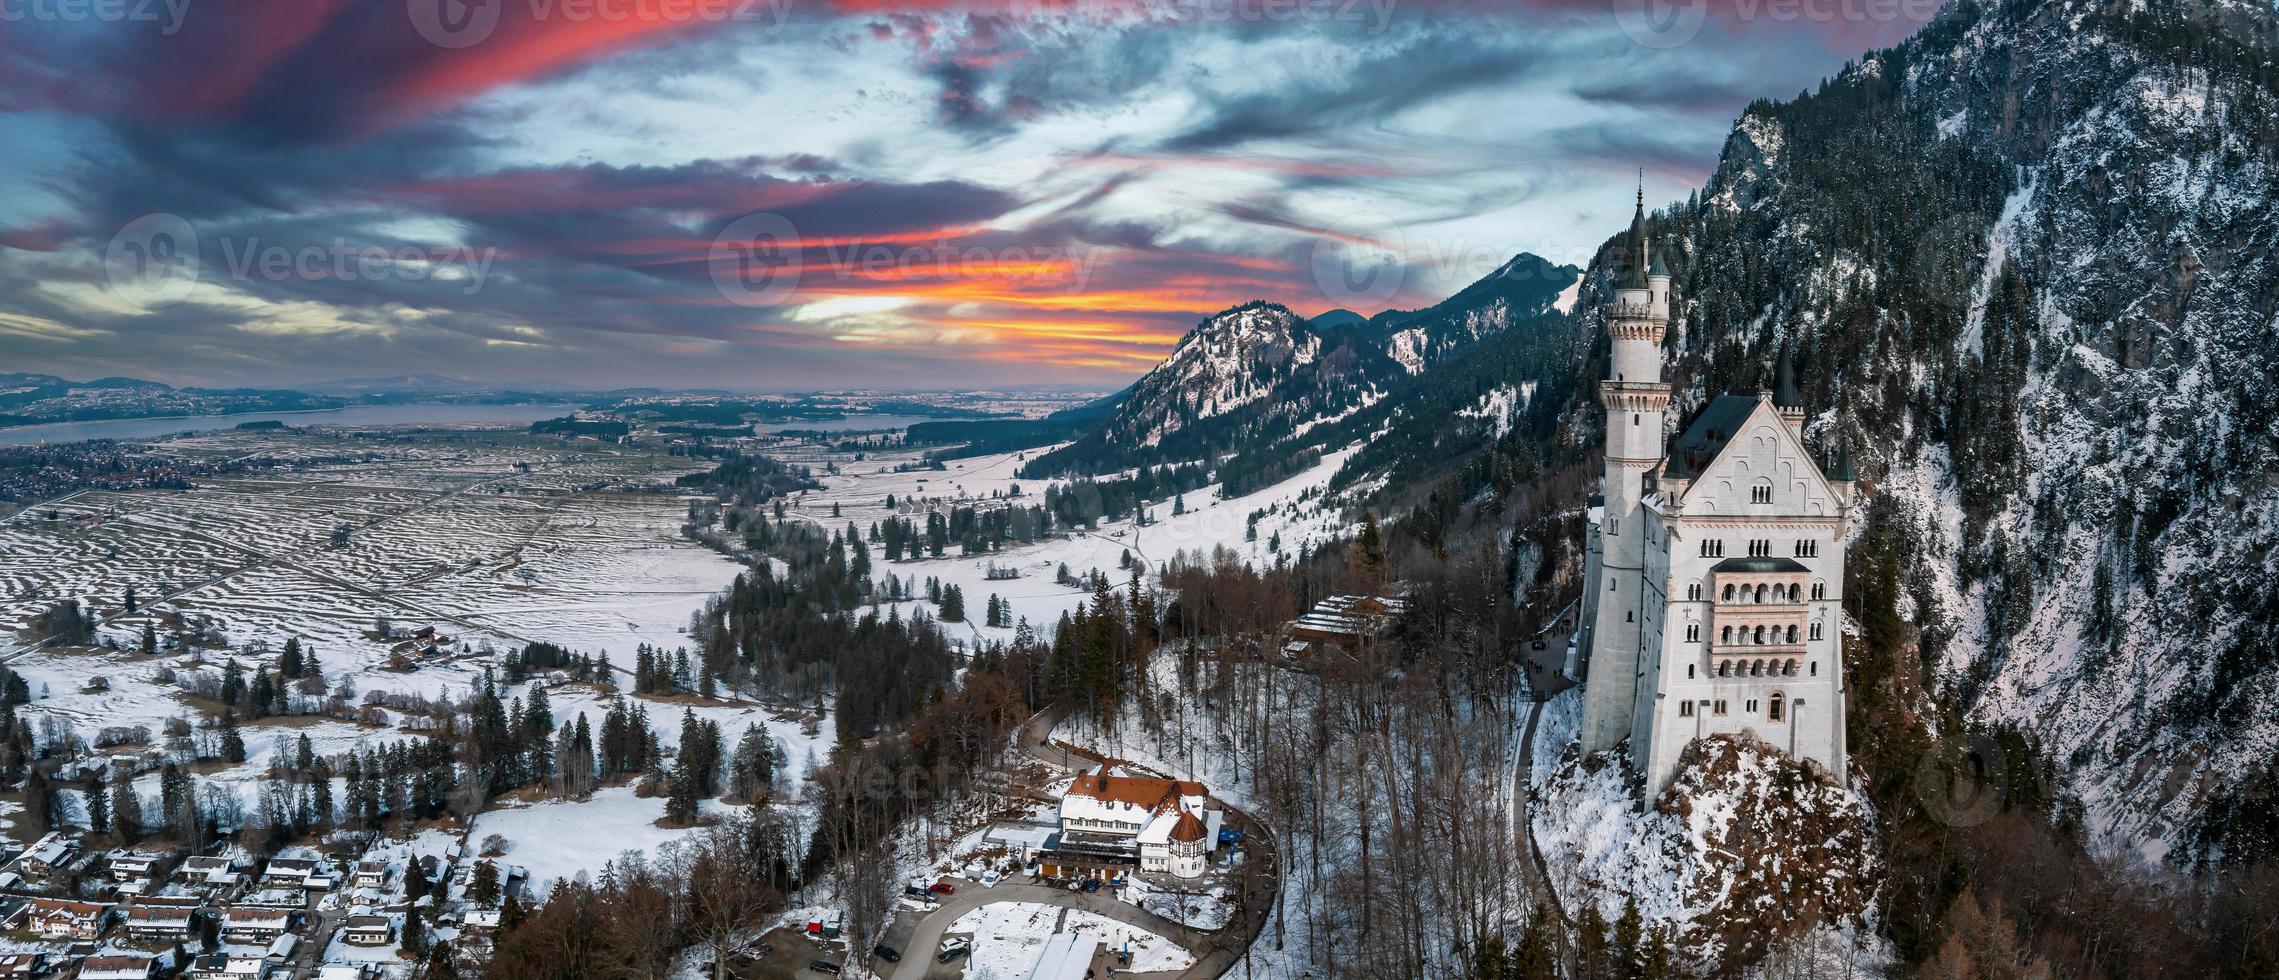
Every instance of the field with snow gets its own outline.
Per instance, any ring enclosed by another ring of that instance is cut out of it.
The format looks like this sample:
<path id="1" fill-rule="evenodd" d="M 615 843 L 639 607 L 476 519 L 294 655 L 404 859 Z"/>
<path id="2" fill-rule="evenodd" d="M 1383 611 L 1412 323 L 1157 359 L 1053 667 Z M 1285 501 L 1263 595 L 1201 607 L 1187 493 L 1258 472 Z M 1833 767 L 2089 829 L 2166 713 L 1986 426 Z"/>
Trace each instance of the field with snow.
<path id="1" fill-rule="evenodd" d="M 464 696 L 498 655 L 532 641 L 553 642 L 630 668 L 637 644 L 681 647 L 690 615 L 739 574 L 742 566 L 680 536 L 689 498 L 670 481 L 698 468 L 685 458 L 588 442 L 569 444 L 499 431 L 365 442 L 322 433 L 224 433 L 171 440 L 162 449 L 189 457 L 361 458 L 205 482 L 188 491 L 83 492 L 0 521 L 0 658 L 26 678 L 35 700 L 22 711 L 33 725 L 90 739 L 105 727 L 141 727 L 157 737 L 175 717 L 196 725 L 216 709 L 187 690 L 189 678 L 216 675 L 224 659 L 271 663 L 287 638 L 298 638 L 320 663 L 328 688 L 350 687 L 359 704 L 375 693 Z M 662 801 L 633 799 L 630 790 L 608 790 L 586 803 L 547 803 L 482 815 L 478 832 L 505 834 L 539 883 L 596 869 L 623 849 L 650 847 L 673 835 L 652 826 Z M 273 754 L 304 733 L 320 755 L 407 736 L 391 726 L 298 714 L 243 725 L 248 761 L 201 774 L 205 781 L 242 787 L 246 802 Z M 760 724 L 785 748 L 794 781 L 808 758 L 829 753 L 830 727 L 811 737 L 795 715 L 750 704 L 717 702 L 693 708 L 734 740 L 748 724 Z M 98 622 L 91 646 L 42 645 L 29 627 L 53 602 L 75 598 Z M 400 631 L 429 626 L 451 639 L 435 653 L 390 663 L 410 647 L 374 631 L 382 617 Z M 597 726 L 608 697 L 587 686 L 550 691 L 558 720 L 586 713 Z M 647 710 L 664 746 L 676 744 L 683 704 L 652 699 Z M 607 831 L 566 849 L 564 829 L 573 826 Z M 146 623 L 160 639 L 157 656 L 138 653 Z M 330 540 L 342 524 L 351 528 L 346 548 Z"/>
<path id="2" fill-rule="evenodd" d="M 1175 501 L 1156 501 L 1147 509 L 1151 523 L 1143 527 L 1134 519 L 1101 522 L 1097 528 L 992 554 L 877 562 L 875 575 L 882 583 L 889 574 L 921 584 L 930 577 L 962 588 L 971 622 L 951 628 L 969 641 L 1009 641 L 1016 630 L 979 625 L 992 594 L 1010 604 L 1016 624 L 1022 619 L 1047 634 L 1059 617 L 1090 598 L 1089 590 L 1057 584 L 1056 573 L 1063 564 L 1079 577 L 1098 569 L 1120 588 L 1131 574 L 1120 566 L 1125 551 L 1151 573 L 1178 552 L 1206 554 L 1223 547 L 1260 566 L 1273 565 L 1278 553 L 1268 547 L 1279 535 L 1280 557 L 1293 559 L 1304 549 L 1345 535 L 1349 527 L 1341 508 L 1322 500 L 1321 489 L 1354 450 L 1326 454 L 1318 465 L 1294 477 L 1242 497 L 1220 500 L 1216 483 L 1184 494 L 1186 513 L 1174 515 Z M 872 453 L 858 461 L 849 453 L 806 444 L 771 450 L 769 454 L 788 463 L 812 467 L 823 487 L 786 500 L 787 516 L 837 530 L 852 522 L 860 529 L 894 515 L 922 521 L 929 509 L 1037 504 L 1050 481 L 1022 480 L 1015 475 L 1024 460 L 1040 451 L 989 455 L 949 462 L 947 471 L 894 471 L 897 465 L 919 461 L 920 452 Z M 1018 579 L 991 581 L 985 576 L 991 565 L 1019 570 Z M 1250 514 L 1263 510 L 1254 540 L 1246 540 Z M 914 600 L 901 605 L 903 616 L 932 604 Z M 884 506 L 891 494 L 896 507 Z"/>

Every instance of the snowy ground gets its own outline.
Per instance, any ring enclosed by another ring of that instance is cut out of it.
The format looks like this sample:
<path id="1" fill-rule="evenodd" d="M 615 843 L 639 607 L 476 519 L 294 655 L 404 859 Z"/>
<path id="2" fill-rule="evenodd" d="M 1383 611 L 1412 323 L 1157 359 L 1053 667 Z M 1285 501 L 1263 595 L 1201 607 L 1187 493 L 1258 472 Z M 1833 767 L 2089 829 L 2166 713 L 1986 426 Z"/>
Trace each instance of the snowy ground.
<path id="1" fill-rule="evenodd" d="M 602 788 L 586 801 L 551 800 L 518 807 L 490 810 L 478 815 L 470 839 L 478 842 L 492 834 L 500 834 L 510 843 L 503 860 L 530 870 L 530 887 L 541 894 L 549 890 L 555 881 L 595 876 L 604 865 L 633 850 L 655 856 L 659 848 L 688 834 L 689 830 L 658 827 L 664 811 L 664 798 L 639 799 L 631 786 Z M 702 803 L 705 814 L 724 814 L 737 808 L 713 799 Z"/>
<path id="2" fill-rule="evenodd" d="M 609 656 L 620 669 L 632 666 L 636 644 L 682 647 L 690 614 L 732 581 L 742 566 L 678 535 L 687 500 L 679 491 L 645 492 L 695 468 L 687 459 L 585 443 L 573 445 L 503 433 L 471 433 L 450 441 L 370 443 L 296 434 L 214 433 L 162 443 L 166 451 L 205 457 L 265 455 L 307 459 L 377 451 L 386 459 L 206 481 L 190 491 L 85 492 L 60 503 L 0 521 L 0 655 L 29 682 L 36 700 L 23 711 L 33 725 L 67 723 L 84 740 L 108 726 L 140 726 L 159 736 L 170 717 L 198 722 L 214 710 L 160 675 L 213 671 L 228 656 L 252 668 L 295 636 L 321 661 L 328 686 L 403 694 L 463 696 L 499 653 L 538 639 Z M 517 859 L 544 881 L 593 869 L 624 850 L 676 836 L 635 819 L 630 804 L 661 811 L 661 802 L 631 800 L 629 789 L 585 803 L 549 804 L 484 816 L 482 833 L 498 832 L 540 853 Z M 321 755 L 407 736 L 392 728 L 297 715 L 243 725 L 249 760 L 202 776 L 205 782 L 239 786 L 246 803 L 274 753 L 305 733 Z M 809 737 L 794 714 L 717 702 L 695 708 L 732 740 L 755 721 L 785 747 L 793 781 L 830 750 L 830 725 Z M 97 633 L 125 650 L 48 647 L 18 653 L 19 632 L 54 600 L 72 597 L 105 621 Z M 136 656 L 145 621 L 172 633 L 154 613 L 203 620 L 226 636 L 230 648 Z M 402 628 L 433 626 L 456 642 L 409 673 L 385 669 L 393 645 L 369 634 L 380 614 Z M 606 701 L 582 686 L 551 691 L 556 718 L 585 713 L 598 725 Z M 677 744 L 681 704 L 650 700 L 647 709 L 664 745 Z M 581 842 L 590 853 L 545 855 L 588 819 L 609 833 Z M 331 530 L 342 523 L 358 527 L 345 550 L 327 546 Z M 130 586 L 140 601 L 135 614 L 122 608 Z M 109 690 L 83 690 L 94 676 L 107 679 Z"/>
<path id="3" fill-rule="evenodd" d="M 990 555 L 876 563 L 876 576 L 882 583 L 889 574 L 914 583 L 913 593 L 923 595 L 923 580 L 934 578 L 964 590 L 970 623 L 952 629 L 968 640 L 1011 640 L 1015 630 L 979 625 L 992 594 L 1011 604 L 1015 623 L 1023 619 L 1046 634 L 1059 617 L 1090 598 L 1089 590 L 1058 585 L 1055 574 L 1063 564 L 1080 577 L 1097 569 L 1120 587 L 1130 574 L 1120 567 L 1127 551 L 1152 573 L 1180 551 L 1203 555 L 1223 547 L 1260 566 L 1273 564 L 1277 553 L 1267 547 L 1279 535 L 1280 556 L 1293 559 L 1305 548 L 1345 534 L 1348 526 L 1341 509 L 1321 501 L 1321 490 L 1353 450 L 1328 454 L 1315 468 L 1237 499 L 1219 500 L 1216 484 L 1183 494 L 1187 512 L 1174 516 L 1174 501 L 1157 501 L 1148 510 L 1152 524 L 1141 527 L 1134 518 Z M 864 460 L 809 444 L 770 451 L 785 462 L 814 467 L 824 488 L 800 494 L 788 504 L 788 515 L 836 530 L 850 522 L 863 529 L 892 515 L 922 520 L 928 509 L 1038 504 L 1049 481 L 1021 480 L 1014 475 L 1029 453 L 997 454 L 950 462 L 950 470 L 894 472 L 896 465 L 917 461 L 917 453 L 871 454 Z M 1019 579 L 991 581 L 985 576 L 991 565 L 1019 570 Z M 1258 521 L 1255 540 L 1248 533 L 1251 513 L 1272 509 Z M 932 604 L 914 600 L 900 605 L 903 616 Z M 840 473 L 824 473 L 826 464 L 838 464 Z M 897 503 L 891 512 L 884 504 L 890 494 Z"/>
<path id="4" fill-rule="evenodd" d="M 1027 976 L 1050 937 L 1058 932 L 1077 932 L 1099 937 L 1109 950 L 1129 949 L 1132 954 L 1131 972 L 1178 971 L 1193 965 L 1193 956 L 1170 940 L 1090 912 L 1034 903 L 992 903 L 961 916 L 947 929 L 947 934 L 972 934 L 974 949 L 966 975 L 969 980 L 1015 980 Z"/>

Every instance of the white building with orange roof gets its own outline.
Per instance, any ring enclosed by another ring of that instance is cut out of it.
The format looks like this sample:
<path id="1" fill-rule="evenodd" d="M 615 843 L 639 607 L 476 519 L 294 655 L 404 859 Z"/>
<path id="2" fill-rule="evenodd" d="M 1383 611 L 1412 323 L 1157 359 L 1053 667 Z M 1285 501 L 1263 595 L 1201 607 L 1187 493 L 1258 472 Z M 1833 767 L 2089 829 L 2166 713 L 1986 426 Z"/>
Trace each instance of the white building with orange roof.
<path id="1" fill-rule="evenodd" d="M 1060 832 L 1039 861 L 1052 873 L 1071 873 L 1084 876 L 1112 876 L 1122 865 L 1189 879 L 1202 876 L 1224 812 L 1207 808 L 1207 791 L 1199 782 L 1119 774 L 1112 762 L 1078 775 L 1062 798 L 1059 810 Z"/>

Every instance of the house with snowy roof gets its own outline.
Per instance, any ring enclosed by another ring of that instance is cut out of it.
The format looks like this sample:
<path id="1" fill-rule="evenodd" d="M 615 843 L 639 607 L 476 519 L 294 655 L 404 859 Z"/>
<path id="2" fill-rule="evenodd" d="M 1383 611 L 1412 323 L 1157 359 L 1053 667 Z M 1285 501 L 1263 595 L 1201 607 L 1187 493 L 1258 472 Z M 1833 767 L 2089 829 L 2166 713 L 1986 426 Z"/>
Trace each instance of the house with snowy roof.
<path id="1" fill-rule="evenodd" d="M 127 912 L 126 928 L 129 935 L 138 940 L 157 942 L 172 942 L 186 939 L 193 931 L 194 908 L 169 905 L 139 904 Z"/>
<path id="2" fill-rule="evenodd" d="M 56 940 L 92 940 L 98 938 L 108 926 L 114 913 L 112 905 L 50 898 L 34 898 L 28 902 L 24 910 L 26 927 L 43 939 Z"/>
<path id="3" fill-rule="evenodd" d="M 153 976 L 156 963 L 155 957 L 138 954 L 112 954 L 87 957 L 81 964 L 77 975 L 80 980 L 149 980 Z"/>
<path id="4" fill-rule="evenodd" d="M 57 871 L 68 867 L 80 857 L 81 847 L 76 835 L 60 832 L 52 832 L 35 841 L 18 860 L 17 868 L 25 877 L 36 880 L 43 879 Z"/>
<path id="5" fill-rule="evenodd" d="M 1059 807 L 1060 832 L 1039 859 L 1046 873 L 1110 878 L 1132 868 L 1148 872 L 1166 872 L 1180 878 L 1200 878 L 1224 811 L 1208 809 L 1206 789 L 1198 782 L 1118 774 L 1112 762 L 1076 776 Z"/>
<path id="6" fill-rule="evenodd" d="M 1337 595 L 1323 599 L 1307 612 L 1284 627 L 1284 655 L 1296 658 L 1311 656 L 1330 648 L 1346 650 L 1356 649 L 1383 635 L 1408 609 L 1407 599 L 1401 596 Z"/>
<path id="7" fill-rule="evenodd" d="M 284 909 L 239 906 L 231 909 L 226 913 L 222 926 L 222 937 L 230 943 L 261 944 L 266 945 L 290 930 L 294 912 Z"/>
<path id="8" fill-rule="evenodd" d="M 48 954 L 44 952 L 12 952 L 0 956 L 0 980 L 30 980 L 45 973 L 49 964 Z"/>

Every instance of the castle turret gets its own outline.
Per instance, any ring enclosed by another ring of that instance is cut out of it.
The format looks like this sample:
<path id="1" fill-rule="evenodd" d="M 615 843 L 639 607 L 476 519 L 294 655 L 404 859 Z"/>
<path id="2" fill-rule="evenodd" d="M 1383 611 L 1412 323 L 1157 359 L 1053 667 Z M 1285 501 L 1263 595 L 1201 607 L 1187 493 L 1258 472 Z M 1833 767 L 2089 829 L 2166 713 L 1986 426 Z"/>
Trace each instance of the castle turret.
<path id="1" fill-rule="evenodd" d="M 1669 318 L 1668 269 L 1656 267 L 1644 217 L 1642 186 L 1631 226 L 1620 251 L 1613 301 L 1602 307 L 1611 343 L 1609 376 L 1599 385 L 1606 425 L 1602 516 L 1597 529 L 1603 587 L 1598 591 L 1585 676 L 1589 684 L 1582 735 L 1586 752 L 1611 748 L 1629 734 L 1636 699 L 1641 645 L 1644 547 L 1641 503 L 1645 476 L 1661 462 L 1670 386 L 1661 380 L 1662 347 Z"/>
<path id="2" fill-rule="evenodd" d="M 1803 400 L 1798 388 L 1792 355 L 1785 346 L 1778 359 L 1776 371 L 1776 386 L 1773 399 L 1778 415 L 1793 433 L 1802 438 L 1805 415 Z"/>

